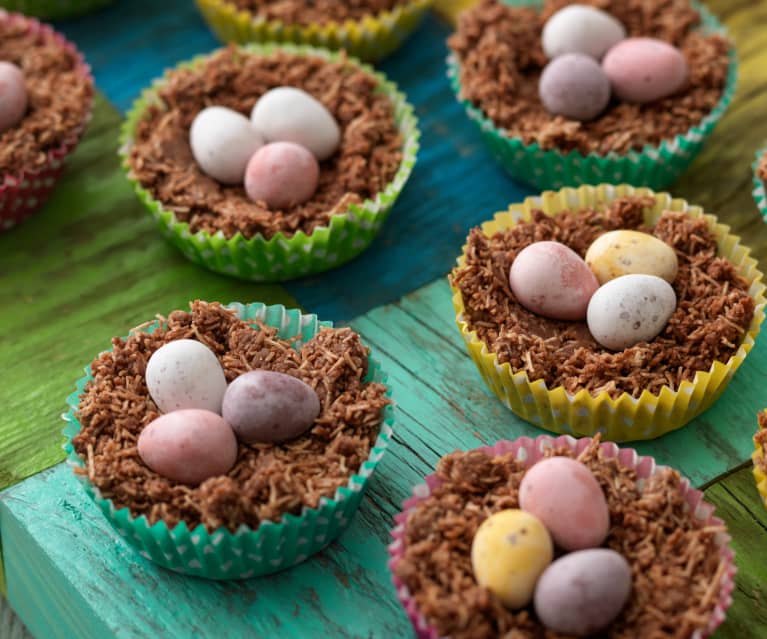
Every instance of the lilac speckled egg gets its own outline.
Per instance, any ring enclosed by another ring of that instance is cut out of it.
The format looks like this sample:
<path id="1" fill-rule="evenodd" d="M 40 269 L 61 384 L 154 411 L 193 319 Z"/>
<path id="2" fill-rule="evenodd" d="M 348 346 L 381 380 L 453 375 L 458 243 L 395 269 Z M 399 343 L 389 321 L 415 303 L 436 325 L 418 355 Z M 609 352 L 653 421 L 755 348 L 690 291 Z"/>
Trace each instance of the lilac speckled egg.
<path id="1" fill-rule="evenodd" d="M 543 70 L 539 83 L 539 96 L 545 108 L 554 115 L 560 115 L 573 120 L 586 121 L 596 118 L 603 112 L 609 101 L 611 92 L 609 79 L 599 64 L 592 58 L 583 54 L 573 53 L 560 56 L 552 60 Z"/>
<path id="2" fill-rule="evenodd" d="M 233 429 L 218 415 L 209 411 L 196 409 L 186 409 L 168 413 L 159 417 L 143 429 L 138 440 L 138 451 L 141 458 L 147 466 L 157 473 L 175 481 L 195 485 L 212 477 L 226 474 L 234 465 L 237 457 L 238 445 Z"/>
<path id="3" fill-rule="evenodd" d="M 253 156 L 248 163 L 245 174 L 245 188 L 249 198 L 255 202 L 265 202 L 270 209 L 284 209 L 304 202 L 310 199 L 316 191 L 319 179 L 319 165 L 314 155 L 307 149 L 297 144 L 289 142 L 275 142 L 261 147 Z"/>
<path id="4" fill-rule="evenodd" d="M 602 62 L 602 66 L 612 85 L 613 92 L 623 101 L 642 104 L 666 97 L 682 88 L 686 82 L 689 74 L 687 62 L 681 51 L 669 43 L 657 39 L 642 37 L 623 40 L 607 52 Z"/>
<path id="5" fill-rule="evenodd" d="M 534 242 L 522 250 L 516 257 L 510 269 L 509 280 L 512 291 L 519 303 L 532 312 L 552 319 L 569 320 L 581 320 L 585 318 L 590 298 L 599 287 L 598 281 L 583 259 L 568 247 L 560 243 L 551 241 Z"/>
<path id="6" fill-rule="evenodd" d="M 150 395 L 162 412 L 168 413 L 175 410 L 194 408 L 208 410 L 220 414 L 223 397 L 227 386 L 224 371 L 215 354 L 206 346 L 200 342 L 190 339 L 181 339 L 169 342 L 153 353 L 148 362 L 145 374 L 145 378 Z"/>
<path id="7" fill-rule="evenodd" d="M 0 61 L 0 134 L 19 123 L 27 110 L 28 98 L 23 71 L 16 65 L 6 61 Z"/>
<path id="8" fill-rule="evenodd" d="M 544 51 L 550 59 L 568 53 L 582 53 L 598 60 L 613 46 L 626 37 L 625 27 L 612 15 L 595 7 L 581 4 L 570 4 L 557 11 L 547 20 L 542 32 L 542 43 Z"/>
<path id="9" fill-rule="evenodd" d="M 632 570 L 625 558 L 614 550 L 599 548 L 570 553 L 551 563 L 538 580 L 534 596 L 534 606 L 539 619 L 549 630 L 578 637 L 592 636 L 606 629 L 618 616 L 628 600 L 632 589 Z"/>
<path id="10" fill-rule="evenodd" d="M 607 501 L 600 485 L 588 467 L 573 459 L 565 457 L 550 457 L 535 464 L 525 473 L 519 488 L 520 508 L 537 516 L 547 527 L 558 547 L 569 551 L 597 547 L 603 543 L 609 531 L 610 519 Z"/>
<path id="11" fill-rule="evenodd" d="M 244 374 L 235 379 L 229 386 L 223 400 L 223 416 L 243 442 L 250 444 L 261 442 L 281 442 L 298 437 L 312 426 L 321 409 L 319 398 L 313 388 L 301 380 L 290 375 L 262 370 L 256 370 Z"/>

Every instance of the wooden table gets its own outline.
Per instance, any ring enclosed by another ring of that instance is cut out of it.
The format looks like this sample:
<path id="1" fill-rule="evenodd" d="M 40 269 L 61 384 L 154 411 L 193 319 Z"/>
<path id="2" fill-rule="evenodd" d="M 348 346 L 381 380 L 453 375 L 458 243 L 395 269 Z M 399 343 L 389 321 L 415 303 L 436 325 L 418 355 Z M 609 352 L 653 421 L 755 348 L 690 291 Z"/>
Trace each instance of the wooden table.
<path id="1" fill-rule="evenodd" d="M 483 385 L 455 329 L 445 273 L 450 269 L 469 228 L 530 193 L 500 172 L 450 93 L 443 71 L 448 23 L 431 16 L 403 49 L 381 65 L 416 105 L 424 138 L 418 166 L 382 235 L 364 255 L 347 266 L 327 274 L 279 286 L 259 286 L 227 279 L 195 268 L 161 240 L 125 182 L 115 154 L 120 112 L 161 69 L 216 45 L 188 1 L 123 0 L 107 10 L 59 27 L 77 42 L 93 66 L 100 91 L 92 125 L 49 204 L 27 224 L 0 237 L 0 359 L 4 415 L 0 422 L 0 488 L 11 486 L 0 498 L 0 536 L 10 602 L 36 637 L 245 637 L 411 637 L 388 577 L 385 551 L 391 519 L 410 488 L 449 450 L 541 432 L 508 413 Z M 277 302 L 302 306 L 328 319 L 351 321 L 389 372 L 398 408 L 396 443 L 387 454 L 352 525 L 326 552 L 283 574 L 234 584 L 217 584 L 168 574 L 142 559 L 114 533 L 62 464 L 59 414 L 81 368 L 116 335 L 159 312 L 181 307 L 191 298 Z M 747 465 L 756 411 L 766 405 L 767 338 L 761 338 L 721 401 L 687 428 L 637 448 L 686 473 L 696 485 L 704 486 L 731 529 L 740 570 L 734 604 L 717 638 L 767 637 L 767 611 L 759 544 L 767 525 L 767 513 L 759 501 Z M 749 192 L 751 159 L 767 135 L 758 97 L 767 87 L 760 70 L 767 33 L 758 27 L 767 17 L 764 3 L 712 0 L 708 5 L 728 25 L 742 57 L 739 95 L 693 169 L 672 189 L 675 194 L 701 204 L 734 227 L 767 268 L 767 228 L 759 218 Z"/>

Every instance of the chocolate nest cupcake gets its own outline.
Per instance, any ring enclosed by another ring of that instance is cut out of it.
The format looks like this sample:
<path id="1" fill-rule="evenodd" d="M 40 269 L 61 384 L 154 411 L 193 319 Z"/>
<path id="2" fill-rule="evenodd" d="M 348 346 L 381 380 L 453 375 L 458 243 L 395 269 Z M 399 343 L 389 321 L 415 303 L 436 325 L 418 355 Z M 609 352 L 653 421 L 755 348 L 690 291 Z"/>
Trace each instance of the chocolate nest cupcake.
<path id="1" fill-rule="evenodd" d="M 89 69 L 76 49 L 61 36 L 48 27 L 28 18 L 0 10 L 0 60 L 13 64 L 21 71 L 26 92 L 26 109 L 20 121 L 0 133 L 0 230 L 12 226 L 33 213 L 45 202 L 63 168 L 63 158 L 75 148 L 90 117 L 94 89 Z"/>
<path id="2" fill-rule="evenodd" d="M 220 272 L 258 280 L 282 280 L 329 268 L 354 257 L 367 246 L 383 223 L 414 164 L 418 136 L 411 108 L 384 78 L 346 58 L 319 51 L 269 48 L 244 50 L 230 47 L 168 73 L 135 107 L 123 131 L 125 163 L 139 195 L 173 241 L 191 259 Z M 261 96 L 282 85 L 301 89 L 320 102 L 336 120 L 342 136 L 339 149 L 319 165 L 319 184 L 310 200 L 283 208 L 273 208 L 249 198 L 242 185 L 225 185 L 205 174 L 195 162 L 189 142 L 189 130 L 197 114 L 211 103 L 247 115 Z"/>
<path id="3" fill-rule="evenodd" d="M 288 25 L 297 24 L 307 26 L 314 24 L 325 24 L 331 22 L 342 24 L 347 21 L 357 21 L 369 16 L 376 16 L 407 4 L 408 0 L 353 0 L 345 2 L 330 1 L 326 0 L 321 2 L 301 0 L 229 0 L 237 9 L 247 11 L 257 18 L 265 20 L 276 20 Z"/>
<path id="4" fill-rule="evenodd" d="M 68 429 L 75 471 L 118 530 L 146 556 L 174 570 L 214 578 L 237 578 L 274 571 L 301 561 L 327 544 L 344 527 L 359 502 L 364 485 L 389 439 L 391 418 L 384 378 L 357 334 L 348 328 L 335 329 L 320 325 L 315 317 L 257 304 L 227 308 L 215 303 L 196 301 L 189 312 L 178 311 L 133 331 L 126 339 L 114 338 L 111 350 L 96 357 L 80 393 L 69 400 L 73 408 L 68 418 L 75 428 Z M 245 443 L 240 436 L 234 464 L 229 471 L 195 484 L 172 479 L 149 468 L 139 435 L 162 414 L 148 388 L 148 361 L 161 347 L 179 340 L 198 341 L 215 354 L 229 384 L 249 371 L 269 371 L 295 377 L 316 392 L 321 409 L 307 431 L 286 441 Z M 208 557 L 210 542 L 224 555 Z M 209 541 L 216 537 L 226 537 L 225 545 Z"/>
<path id="5" fill-rule="evenodd" d="M 496 221 L 471 230 L 459 264 L 450 277 L 460 327 L 474 359 L 493 390 L 515 413 L 552 431 L 587 435 L 597 432 L 617 441 L 652 438 L 684 424 L 716 400 L 751 346 L 764 315 L 761 276 L 744 248 L 709 216 L 663 194 L 623 187 L 602 186 L 548 193 L 496 217 Z M 513 263 L 522 250 L 538 242 L 559 242 L 575 252 L 578 261 L 597 238 L 618 229 L 640 231 L 661 241 L 664 251 L 672 248 L 679 266 L 670 284 L 677 302 L 654 338 L 638 339 L 628 347 L 606 347 L 594 338 L 585 319 L 568 321 L 556 320 L 522 305 L 511 289 L 509 275 Z"/>
<path id="6" fill-rule="evenodd" d="M 559 456 L 577 460 L 590 470 L 606 499 L 610 522 L 608 535 L 602 546 L 620 554 L 631 569 L 631 594 L 619 614 L 598 636 L 631 639 L 638 637 L 676 638 L 707 637 L 722 621 L 733 587 L 734 567 L 724 524 L 711 516 L 712 508 L 703 504 L 701 493 L 691 490 L 687 481 L 671 468 L 655 467 L 651 458 L 639 458 L 635 452 L 595 440 L 541 437 L 534 441 L 527 438 L 467 452 L 454 452 L 442 458 L 425 486 L 420 486 L 397 519 L 390 564 L 399 596 L 421 638 L 480 639 L 504 636 L 522 639 L 552 639 L 573 636 L 545 628 L 531 605 L 514 610 L 506 607 L 494 593 L 478 584 L 472 565 L 471 547 L 481 523 L 497 512 L 520 507 L 520 485 L 527 472 L 543 459 Z M 594 600 L 590 605 L 593 615 L 602 604 Z M 562 492 L 575 488 L 562 485 Z"/>
<path id="7" fill-rule="evenodd" d="M 652 38 L 677 47 L 688 69 L 685 82 L 669 96 L 637 104 L 615 96 L 616 92 L 598 116 L 579 120 L 556 114 L 544 106 L 539 89 L 543 70 L 552 59 L 543 52 L 542 33 L 548 20 L 572 2 L 568 0 L 546 0 L 541 6 L 531 2 L 482 0 L 461 15 L 457 32 L 448 40 L 453 56 L 449 74 L 470 115 L 481 127 L 491 149 L 513 176 L 541 188 L 603 182 L 623 182 L 660 188 L 668 185 L 686 168 L 725 109 L 733 94 L 737 67 L 731 45 L 717 21 L 697 2 L 656 0 L 638 3 L 631 0 L 591 0 L 577 4 L 597 7 L 622 28 L 628 38 Z M 653 71 L 647 71 L 648 82 Z"/>

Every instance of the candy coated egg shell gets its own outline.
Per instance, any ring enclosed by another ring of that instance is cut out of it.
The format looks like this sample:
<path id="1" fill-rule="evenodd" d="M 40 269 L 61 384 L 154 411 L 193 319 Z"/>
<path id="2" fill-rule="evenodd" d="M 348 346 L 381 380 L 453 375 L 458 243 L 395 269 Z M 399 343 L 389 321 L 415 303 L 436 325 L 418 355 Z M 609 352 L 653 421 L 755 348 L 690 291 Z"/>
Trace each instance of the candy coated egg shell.
<path id="1" fill-rule="evenodd" d="M 0 61 L 0 133 L 5 131 L 17 125 L 23 118 L 26 112 L 28 104 L 28 95 L 23 72 L 18 66 L 6 61 Z"/>
<path id="2" fill-rule="evenodd" d="M 550 536 L 544 525 L 532 514 L 516 509 L 510 509 L 495 513 L 486 519 L 478 529 L 472 544 L 471 557 L 475 577 L 479 585 L 485 587 L 510 608 L 517 609 L 525 606 L 531 601 L 537 579 L 553 558 L 553 547 Z"/>
<path id="3" fill-rule="evenodd" d="M 572 4 L 564 7 L 555 13 L 546 21 L 542 33 L 542 43 L 544 51 L 550 59 L 569 53 L 580 53 L 598 60 L 612 47 L 626 37 L 626 31 L 623 25 L 612 15 L 595 7 L 579 4 Z"/>
<path id="4" fill-rule="evenodd" d="M 544 106 L 550 113 L 579 121 L 587 121 L 598 117 L 607 106 L 611 95 L 610 82 L 599 64 L 589 56 L 576 53 L 570 53 L 555 58 L 543 70 L 539 83 L 539 96 Z"/>
<path id="5" fill-rule="evenodd" d="M 623 275 L 632 274 L 654 275 L 672 283 L 676 277 L 678 269 L 678 259 L 673 248 L 654 236 L 634 230 L 617 230 L 605 233 L 597 238 L 588 249 L 585 260 L 602 284 Z"/>
<path id="6" fill-rule="evenodd" d="M 277 210 L 291 207 L 309 200 L 315 193 L 319 180 L 319 165 L 314 155 L 304 147 L 290 142 L 275 142 L 261 147 L 252 157 L 248 163 L 245 174 L 245 189 L 250 199 L 255 202 L 264 202 L 269 208 Z"/>

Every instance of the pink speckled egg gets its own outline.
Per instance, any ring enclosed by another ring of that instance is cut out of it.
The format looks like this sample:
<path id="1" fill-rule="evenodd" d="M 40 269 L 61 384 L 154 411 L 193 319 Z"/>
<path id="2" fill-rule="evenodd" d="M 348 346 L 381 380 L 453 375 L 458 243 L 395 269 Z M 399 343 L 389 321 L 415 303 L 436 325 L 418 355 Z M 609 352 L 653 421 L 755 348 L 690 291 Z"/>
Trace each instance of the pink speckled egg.
<path id="1" fill-rule="evenodd" d="M 226 474 L 233 466 L 237 458 L 238 446 L 234 432 L 221 416 L 207 410 L 195 409 L 185 409 L 168 413 L 157 418 L 143 429 L 138 440 L 138 451 L 141 458 L 150 469 L 169 479 L 187 484 L 196 485 L 212 477 Z"/>
<path id="2" fill-rule="evenodd" d="M 580 320 L 585 319 L 589 301 L 599 286 L 598 280 L 582 258 L 568 247 L 558 242 L 550 241 L 541 241 L 529 245 L 518 254 L 510 269 L 509 280 L 513 294 L 524 307 L 535 313 L 549 318 L 563 320 Z"/>
<path id="3" fill-rule="evenodd" d="M 600 485 L 587 466 L 573 459 L 565 457 L 552 457 L 540 461 L 530 468 L 523 477 L 519 490 L 520 507 L 539 518 L 546 526 L 558 547 L 570 551 L 598 547 L 603 543 L 609 531 L 610 521 L 607 501 Z"/>
<path id="4" fill-rule="evenodd" d="M 245 176 L 245 188 L 249 198 L 255 202 L 265 202 L 270 209 L 284 209 L 304 202 L 310 199 L 316 191 L 319 179 L 319 165 L 315 157 L 308 149 L 291 142 L 275 142 L 264 146 L 253 155 L 247 166 Z"/>
<path id="5" fill-rule="evenodd" d="M 27 110 L 28 98 L 23 71 L 16 65 L 6 61 L 0 61 L 0 134 L 19 123 Z"/>
<path id="6" fill-rule="evenodd" d="M 681 51 L 669 43 L 653 38 L 630 38 L 620 42 L 608 51 L 602 62 L 602 67 L 611 83 L 614 94 L 622 100 L 635 103 L 646 103 L 666 97 L 676 92 L 684 86 L 688 77 L 688 64 Z"/>

